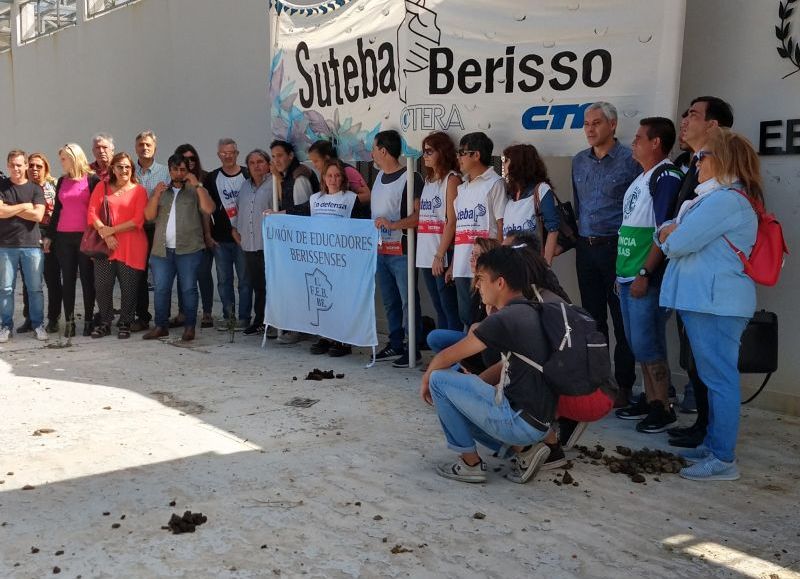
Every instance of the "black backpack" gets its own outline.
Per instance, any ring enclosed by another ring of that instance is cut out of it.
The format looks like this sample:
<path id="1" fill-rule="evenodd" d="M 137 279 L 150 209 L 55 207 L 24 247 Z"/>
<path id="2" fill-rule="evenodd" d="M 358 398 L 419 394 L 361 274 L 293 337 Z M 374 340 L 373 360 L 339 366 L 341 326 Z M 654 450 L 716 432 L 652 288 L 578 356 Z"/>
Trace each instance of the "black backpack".
<path id="1" fill-rule="evenodd" d="M 607 337 L 597 329 L 596 321 L 582 308 L 562 301 L 552 302 L 542 302 L 540 296 L 540 303 L 530 302 L 531 307 L 538 309 L 543 331 L 549 343 L 550 357 L 543 363 L 538 363 L 518 353 L 510 352 L 505 357 L 515 356 L 537 369 L 544 375 L 545 382 L 559 395 L 572 396 L 581 396 L 590 394 L 614 382 L 611 370 L 611 365 Z"/>

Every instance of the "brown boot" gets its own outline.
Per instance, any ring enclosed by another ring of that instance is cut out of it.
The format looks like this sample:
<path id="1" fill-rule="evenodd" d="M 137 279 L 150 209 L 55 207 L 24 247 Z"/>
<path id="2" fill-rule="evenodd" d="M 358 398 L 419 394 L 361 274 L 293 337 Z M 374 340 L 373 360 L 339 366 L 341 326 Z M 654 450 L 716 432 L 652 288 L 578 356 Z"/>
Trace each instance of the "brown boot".
<path id="1" fill-rule="evenodd" d="M 191 326 L 186 326 L 183 333 L 181 340 L 185 342 L 191 341 L 195 339 L 195 327 Z"/>
<path id="2" fill-rule="evenodd" d="M 147 340 L 152 340 L 160 338 L 169 336 L 169 330 L 166 328 L 156 326 L 154 327 L 142 336 L 142 339 Z"/>

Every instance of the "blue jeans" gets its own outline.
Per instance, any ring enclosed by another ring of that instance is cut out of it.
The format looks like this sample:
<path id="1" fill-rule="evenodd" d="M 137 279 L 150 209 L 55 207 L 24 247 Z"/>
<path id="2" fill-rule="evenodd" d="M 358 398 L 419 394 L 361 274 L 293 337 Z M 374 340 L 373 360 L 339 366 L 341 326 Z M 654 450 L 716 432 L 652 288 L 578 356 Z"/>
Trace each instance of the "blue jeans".
<path id="1" fill-rule="evenodd" d="M 626 339 L 637 361 L 644 364 L 667 360 L 666 337 L 666 324 L 671 314 L 670 310 L 659 306 L 660 286 L 649 286 L 646 295 L 640 298 L 635 298 L 630 295 L 630 289 L 632 282 L 627 283 L 619 283 L 619 298 Z"/>
<path id="2" fill-rule="evenodd" d="M 466 333 L 462 331 L 443 329 L 437 329 L 429 332 L 427 339 L 428 345 L 434 353 L 438 353 L 456 343 L 465 337 Z"/>
<path id="3" fill-rule="evenodd" d="M 457 293 L 457 303 L 460 321 L 463 327 L 458 329 L 469 329 L 473 321 L 472 292 L 472 278 L 453 278 Z"/>
<path id="4" fill-rule="evenodd" d="M 399 352 L 405 350 L 404 343 L 404 338 L 408 333 L 408 291 L 407 256 L 378 254 L 376 275 L 389 327 L 389 342 L 392 348 Z M 420 300 L 418 291 L 416 291 L 415 305 L 416 319 L 416 339 L 419 345 L 422 340 L 422 329 Z"/>
<path id="5" fill-rule="evenodd" d="M 432 373 L 429 382 L 431 395 L 446 438 L 448 447 L 456 452 L 465 453 L 476 451 L 476 441 L 493 451 L 505 455 L 508 446 L 516 445 L 525 446 L 540 441 L 547 433 L 535 428 L 519 416 L 520 412 L 512 410 L 505 396 L 499 405 L 495 403 L 495 388 L 481 380 L 478 376 L 471 374 L 463 374 L 450 370 L 437 370 Z"/>
<path id="6" fill-rule="evenodd" d="M 172 289 L 176 274 L 178 279 L 178 290 L 181 295 L 185 320 L 185 327 L 196 327 L 198 301 L 197 276 L 203 256 L 203 250 L 187 254 L 177 255 L 174 249 L 166 248 L 166 257 L 150 256 L 150 267 L 153 274 L 154 285 L 155 325 L 161 328 L 167 328 L 169 323 Z"/>
<path id="7" fill-rule="evenodd" d="M 234 267 L 238 281 L 238 296 L 239 300 L 238 319 L 249 323 L 252 309 L 252 288 L 246 272 L 245 255 L 239 245 L 233 242 L 221 242 L 214 248 L 213 252 L 216 265 L 217 279 L 217 286 L 223 309 L 223 315 L 226 319 L 235 316 Z"/>
<path id="8" fill-rule="evenodd" d="M 739 424 L 741 395 L 738 362 L 741 336 L 748 321 L 746 317 L 722 316 L 680 310 L 679 313 L 689 338 L 699 377 L 707 385 L 709 402 L 709 421 L 704 445 L 720 460 L 729 462 L 735 460 L 735 450 Z"/>
<path id="9" fill-rule="evenodd" d="M 34 329 L 42 325 L 44 313 L 43 279 L 44 263 L 44 254 L 40 248 L 0 248 L 0 325 L 13 330 L 14 298 L 14 293 L 18 268 L 21 269 L 26 284 L 29 307 L 29 318 Z"/>
<path id="10" fill-rule="evenodd" d="M 437 329 L 461 330 L 463 327 L 459 317 L 457 291 L 454 284 L 446 284 L 443 276 L 434 276 L 431 268 L 419 268 L 428 290 L 432 303 L 437 314 Z"/>

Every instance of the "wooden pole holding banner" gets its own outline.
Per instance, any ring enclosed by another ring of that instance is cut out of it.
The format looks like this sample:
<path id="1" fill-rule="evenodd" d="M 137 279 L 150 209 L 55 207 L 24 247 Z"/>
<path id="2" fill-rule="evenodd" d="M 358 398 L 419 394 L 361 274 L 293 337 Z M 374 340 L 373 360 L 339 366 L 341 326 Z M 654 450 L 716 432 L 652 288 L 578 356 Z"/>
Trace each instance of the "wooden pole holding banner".
<path id="1" fill-rule="evenodd" d="M 408 296 L 407 300 L 408 306 L 408 357 L 409 363 L 408 367 L 412 368 L 416 366 L 416 318 L 415 256 L 415 237 L 413 228 L 406 229 L 407 241 L 407 276 Z M 407 156 L 407 216 L 411 216 L 414 211 L 415 192 L 414 165 L 414 159 Z"/>
<path id="2" fill-rule="evenodd" d="M 272 210 L 277 212 L 279 209 L 279 184 L 277 176 L 275 174 L 271 174 L 272 183 L 273 187 Z M 264 348 L 267 340 L 266 333 L 267 328 L 266 323 L 267 317 L 266 306 L 266 302 L 265 305 L 264 311 L 265 329 L 264 334 L 262 337 L 262 342 L 261 347 Z M 267 216 L 262 216 L 262 222 L 266 217 Z"/>

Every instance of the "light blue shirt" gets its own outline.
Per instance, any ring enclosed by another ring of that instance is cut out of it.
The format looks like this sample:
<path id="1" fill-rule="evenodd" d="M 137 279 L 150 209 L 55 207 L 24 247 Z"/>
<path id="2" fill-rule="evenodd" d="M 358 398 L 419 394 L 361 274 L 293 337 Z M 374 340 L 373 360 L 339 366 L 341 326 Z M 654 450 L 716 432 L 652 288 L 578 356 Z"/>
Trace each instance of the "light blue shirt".
<path id="1" fill-rule="evenodd" d="M 155 162 L 147 169 L 143 169 L 137 160 L 136 167 L 136 177 L 139 182 L 147 191 L 148 198 L 152 197 L 153 192 L 158 183 L 163 182 L 169 184 L 171 180 L 167 166 Z"/>
<path id="2" fill-rule="evenodd" d="M 610 151 L 603 158 L 597 158 L 591 147 L 575 155 L 572 164 L 572 178 L 575 210 L 578 223 L 579 235 L 585 237 L 609 237 L 617 235 L 622 222 L 624 196 L 629 186 L 641 172 L 641 168 L 637 162 L 633 160 L 631 150 L 617 141 Z"/>
<path id="3" fill-rule="evenodd" d="M 752 317 L 756 307 L 756 293 L 754 281 L 744 273 L 741 261 L 725 238 L 747 255 L 752 251 L 757 232 L 757 217 L 748 200 L 731 188 L 721 187 L 704 195 L 682 215 L 680 224 L 660 247 L 669 260 L 661 287 L 660 305 L 667 308 L 725 316 Z M 668 220 L 662 227 L 674 222 Z"/>

